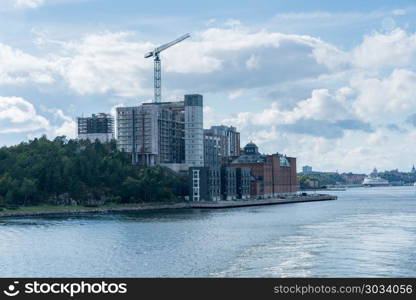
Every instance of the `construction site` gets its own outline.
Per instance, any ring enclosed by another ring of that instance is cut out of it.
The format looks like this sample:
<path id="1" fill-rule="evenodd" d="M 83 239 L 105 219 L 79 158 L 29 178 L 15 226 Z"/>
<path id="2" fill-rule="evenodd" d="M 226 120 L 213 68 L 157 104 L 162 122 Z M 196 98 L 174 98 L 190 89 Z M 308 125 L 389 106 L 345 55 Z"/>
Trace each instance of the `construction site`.
<path id="1" fill-rule="evenodd" d="M 203 96 L 199 94 L 191 94 L 185 95 L 182 101 L 162 102 L 161 52 L 190 37 L 188 33 L 171 42 L 163 45 L 146 54 L 144 58 L 154 58 L 154 97 L 153 102 L 144 102 L 140 105 L 128 107 L 117 107 L 116 112 L 116 134 L 117 144 L 119 149 L 131 154 L 132 164 L 150 167 L 157 166 L 166 167 L 178 176 L 186 177 L 189 183 L 189 200 L 197 202 L 228 200 L 226 201 L 257 199 L 266 199 L 295 193 L 298 189 L 296 173 L 296 158 L 288 157 L 278 153 L 271 155 L 264 155 L 258 152 L 256 144 L 250 143 L 242 149 L 240 143 L 240 134 L 235 127 L 223 125 L 212 126 L 208 129 L 204 129 L 203 115 Z M 95 135 L 93 131 L 83 133 L 82 138 L 89 138 L 94 139 Z"/>

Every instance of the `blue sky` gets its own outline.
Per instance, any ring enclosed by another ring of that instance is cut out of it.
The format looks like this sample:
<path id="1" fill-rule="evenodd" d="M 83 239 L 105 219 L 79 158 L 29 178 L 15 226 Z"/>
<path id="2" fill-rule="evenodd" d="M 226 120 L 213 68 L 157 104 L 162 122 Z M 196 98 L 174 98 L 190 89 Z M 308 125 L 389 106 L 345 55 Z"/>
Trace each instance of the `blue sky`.
<path id="1" fill-rule="evenodd" d="M 110 112 L 120 105 L 134 105 L 152 98 L 153 61 L 142 58 L 144 53 L 189 31 L 193 37 L 162 54 L 163 100 L 179 100 L 186 93 L 203 93 L 205 101 L 205 127 L 219 123 L 237 126 L 242 134 L 242 142 L 255 141 L 263 152 L 279 152 L 298 157 L 299 166 L 308 164 L 319 170 L 369 172 L 372 168 L 409 170 L 416 161 L 413 150 L 416 145 L 416 21 L 416 1 L 160 1 L 156 3 L 149 1 L 71 0 L 2 0 L 0 11 L 0 145 L 12 145 L 46 133 L 50 138 L 59 135 L 75 136 L 75 121 L 77 116 L 100 112 Z"/>

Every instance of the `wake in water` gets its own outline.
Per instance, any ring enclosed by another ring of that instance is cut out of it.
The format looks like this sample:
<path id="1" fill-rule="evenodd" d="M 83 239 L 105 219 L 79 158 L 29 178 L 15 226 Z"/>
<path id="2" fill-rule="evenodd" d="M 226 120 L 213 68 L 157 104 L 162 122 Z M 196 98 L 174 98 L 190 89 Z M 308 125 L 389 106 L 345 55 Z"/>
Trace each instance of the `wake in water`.
<path id="1" fill-rule="evenodd" d="M 416 214 L 360 214 L 339 218 L 333 221 L 317 224 L 301 226 L 296 234 L 282 237 L 270 242 L 247 249 L 229 265 L 227 269 L 209 274 L 215 277 L 353 277 L 391 277 L 404 277 L 416 273 L 416 267 L 414 263 L 414 253 L 416 253 Z"/>

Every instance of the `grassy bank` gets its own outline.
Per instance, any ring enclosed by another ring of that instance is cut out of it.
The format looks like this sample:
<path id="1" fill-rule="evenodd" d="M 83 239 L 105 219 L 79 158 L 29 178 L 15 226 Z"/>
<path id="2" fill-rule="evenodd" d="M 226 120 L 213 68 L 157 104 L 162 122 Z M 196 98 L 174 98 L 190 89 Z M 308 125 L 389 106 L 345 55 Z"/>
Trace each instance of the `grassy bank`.
<path id="1" fill-rule="evenodd" d="M 151 203 L 120 204 L 110 204 L 91 207 L 87 206 L 56 206 L 50 205 L 28 206 L 22 206 L 15 209 L 11 209 L 3 208 L 0 212 L 0 217 L 25 216 L 50 215 L 63 214 L 96 213 L 103 213 L 121 211 L 153 210 L 158 209 L 166 209 L 183 208 L 187 206 L 187 203 L 183 202 L 153 202 Z"/>
<path id="2" fill-rule="evenodd" d="M 73 210 L 71 211 L 84 210 L 93 210 L 99 208 L 108 208 L 106 209 L 112 208 L 123 207 L 123 205 L 119 205 L 115 204 L 113 205 L 105 205 L 96 207 L 78 206 L 66 206 L 50 205 L 28 206 L 22 206 L 15 208 L 17 209 L 0 208 L 0 213 L 25 212 L 35 212 L 52 211 Z"/>
<path id="3" fill-rule="evenodd" d="M 82 206 L 52 206 L 48 205 L 38 206 L 32 206 L 20 207 L 16 209 L 9 209 L 0 211 L 0 217 L 17 217 L 38 216 L 49 215 L 95 213 L 100 213 L 121 212 L 151 210 L 158 210 L 195 208 L 199 209 L 204 208 L 226 208 L 250 206 L 269 205 L 294 203 L 303 202 L 319 201 L 336 200 L 338 196 L 321 194 L 316 194 L 312 195 L 308 195 L 280 198 L 249 200 L 228 201 L 208 202 L 156 202 L 136 204 L 111 204 L 94 207 Z"/>

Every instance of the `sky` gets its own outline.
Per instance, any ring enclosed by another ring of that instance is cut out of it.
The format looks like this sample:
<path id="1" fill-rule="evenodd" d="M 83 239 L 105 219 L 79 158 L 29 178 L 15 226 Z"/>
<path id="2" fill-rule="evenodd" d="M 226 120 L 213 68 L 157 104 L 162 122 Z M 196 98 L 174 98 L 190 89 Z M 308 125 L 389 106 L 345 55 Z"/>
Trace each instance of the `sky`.
<path id="1" fill-rule="evenodd" d="M 153 98 L 153 60 L 143 58 L 147 52 L 188 32 L 192 37 L 162 53 L 162 97 L 164 101 L 181 100 L 184 94 L 199 93 L 204 95 L 204 128 L 217 124 L 235 125 L 241 133 L 242 146 L 249 141 L 255 142 L 263 153 L 280 153 L 296 157 L 299 171 L 302 165 L 311 165 L 315 170 L 369 173 L 372 169 L 409 171 L 416 160 L 416 0 L 374 1 L 309 1 L 305 0 L 275 1 L 212 1 L 62 0 L 0 0 L 0 146 L 17 144 L 45 134 L 50 138 L 62 135 L 72 138 L 76 137 L 76 117 L 102 112 L 114 112 L 116 107 L 137 105 Z"/>

